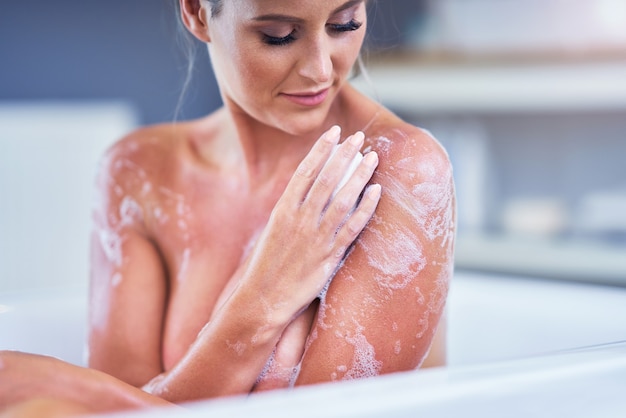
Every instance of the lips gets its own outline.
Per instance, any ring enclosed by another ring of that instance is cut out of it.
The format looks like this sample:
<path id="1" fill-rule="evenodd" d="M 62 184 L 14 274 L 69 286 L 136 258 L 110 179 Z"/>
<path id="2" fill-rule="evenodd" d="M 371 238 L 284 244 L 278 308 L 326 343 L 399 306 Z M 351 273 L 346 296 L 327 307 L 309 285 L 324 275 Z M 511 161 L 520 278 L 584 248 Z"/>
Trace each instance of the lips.
<path id="1" fill-rule="evenodd" d="M 281 93 L 286 99 L 294 103 L 299 105 L 308 107 L 317 106 L 324 102 L 329 92 L 329 88 L 328 88 L 315 92 Z"/>

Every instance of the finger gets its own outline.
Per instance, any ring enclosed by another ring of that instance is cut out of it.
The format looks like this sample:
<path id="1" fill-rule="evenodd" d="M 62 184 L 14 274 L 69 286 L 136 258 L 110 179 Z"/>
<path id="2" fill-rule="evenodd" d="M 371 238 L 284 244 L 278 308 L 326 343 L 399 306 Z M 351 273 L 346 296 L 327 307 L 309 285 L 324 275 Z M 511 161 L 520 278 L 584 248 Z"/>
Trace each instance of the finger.
<path id="1" fill-rule="evenodd" d="M 299 165 L 283 193 L 283 197 L 290 200 L 296 205 L 300 205 L 307 195 L 312 185 L 332 153 L 333 149 L 337 144 L 340 138 L 341 130 L 338 126 L 333 126 L 318 139 L 309 152 Z"/>
<path id="2" fill-rule="evenodd" d="M 378 184 L 373 184 L 368 186 L 359 204 L 343 225 L 339 229 L 335 238 L 335 248 L 345 250 L 358 236 L 366 226 L 369 221 L 372 217 L 379 202 L 382 194 L 382 187 Z M 341 251 L 335 251 L 337 257 Z M 343 257 L 342 253 L 339 257 Z"/>
<path id="3" fill-rule="evenodd" d="M 364 189 L 371 178 L 378 164 L 378 155 L 374 152 L 370 152 L 365 156 L 352 175 L 348 178 L 346 183 L 338 192 L 336 196 L 330 203 L 325 213 L 321 225 L 326 232 L 335 231 L 344 223 L 346 219 L 357 205 L 358 200 Z"/>
<path id="4" fill-rule="evenodd" d="M 364 134 L 361 132 L 357 132 L 341 144 L 336 151 L 330 158 L 317 177 L 312 185 L 306 198 L 306 203 L 310 210 L 321 215 L 328 204 L 335 189 L 348 170 L 352 162 L 362 146 L 364 141 Z"/>

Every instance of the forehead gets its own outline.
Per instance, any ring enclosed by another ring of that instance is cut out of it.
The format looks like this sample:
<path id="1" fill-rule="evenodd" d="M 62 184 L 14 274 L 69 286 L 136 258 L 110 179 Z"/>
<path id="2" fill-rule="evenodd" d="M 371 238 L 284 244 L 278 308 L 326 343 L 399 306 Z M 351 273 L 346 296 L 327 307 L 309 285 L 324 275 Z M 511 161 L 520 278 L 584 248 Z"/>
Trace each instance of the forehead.
<path id="1" fill-rule="evenodd" d="M 224 0 L 224 7 L 228 9 L 238 17 L 251 19 L 265 15 L 281 15 L 305 18 L 327 18 L 346 10 L 355 8 L 365 4 L 365 0 Z"/>

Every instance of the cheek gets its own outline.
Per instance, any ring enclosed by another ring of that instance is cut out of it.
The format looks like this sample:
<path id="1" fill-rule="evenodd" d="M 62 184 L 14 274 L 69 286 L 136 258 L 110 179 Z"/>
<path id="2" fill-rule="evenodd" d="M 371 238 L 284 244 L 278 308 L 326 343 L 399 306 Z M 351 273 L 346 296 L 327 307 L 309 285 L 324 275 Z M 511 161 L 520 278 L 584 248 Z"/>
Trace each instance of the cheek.
<path id="1" fill-rule="evenodd" d="M 262 91 L 270 95 L 274 89 L 286 76 L 290 67 L 290 60 L 282 54 L 272 53 L 261 50 L 257 46 L 250 48 L 242 48 L 235 61 L 235 67 L 232 76 L 237 77 L 243 93 L 248 94 Z"/>

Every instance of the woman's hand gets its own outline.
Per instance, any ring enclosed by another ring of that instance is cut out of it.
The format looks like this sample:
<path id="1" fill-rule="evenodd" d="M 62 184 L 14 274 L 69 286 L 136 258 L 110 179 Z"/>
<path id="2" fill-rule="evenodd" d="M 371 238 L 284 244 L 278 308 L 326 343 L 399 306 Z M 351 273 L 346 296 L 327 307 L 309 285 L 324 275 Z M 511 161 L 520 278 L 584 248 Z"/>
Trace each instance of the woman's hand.
<path id="1" fill-rule="evenodd" d="M 366 225 L 373 214 L 381 194 L 380 185 L 373 185 L 367 188 L 360 202 L 359 198 L 378 164 L 377 153 L 368 153 L 342 188 L 334 193 L 336 188 L 348 172 L 364 141 L 364 133 L 358 132 L 350 137 L 334 151 L 340 136 L 340 129 L 335 126 L 325 133 L 316 143 L 297 169 L 271 214 L 270 218 L 251 255 L 240 286 L 254 291 L 259 301 L 264 304 L 270 317 L 286 325 L 315 299 L 332 277 L 343 259 L 346 251 Z"/>
<path id="2" fill-rule="evenodd" d="M 12 411 L 19 416 L 18 412 L 35 410 L 43 405 L 58 407 L 60 411 L 76 413 L 95 413 L 154 406 L 172 405 L 161 399 L 150 395 L 134 387 L 103 373 L 64 362 L 53 357 L 10 351 L 0 351 L 0 412 Z M 46 415 L 52 415 L 53 411 L 47 411 Z"/>
<path id="3" fill-rule="evenodd" d="M 336 126 L 324 134 L 316 143 L 297 169 L 271 214 L 268 223 L 242 269 L 241 277 L 232 293 L 202 330 L 183 358 L 172 368 L 143 387 L 148 392 L 174 402 L 245 393 L 251 390 L 285 330 L 296 316 L 316 298 L 334 274 L 344 257 L 346 250 L 363 229 L 374 212 L 380 197 L 380 186 L 370 186 L 359 202 L 359 197 L 373 173 L 378 161 L 376 153 L 368 154 L 336 195 L 332 194 L 344 176 L 363 143 L 364 137 L 362 133 L 355 134 L 342 144 L 333 155 L 333 150 L 339 140 L 340 129 Z"/>

